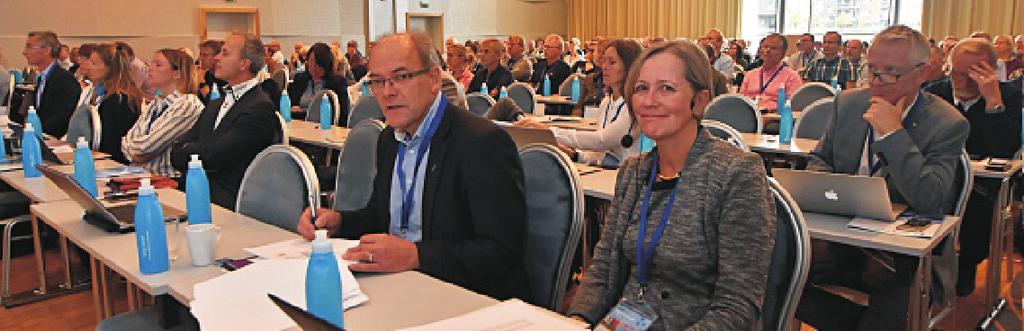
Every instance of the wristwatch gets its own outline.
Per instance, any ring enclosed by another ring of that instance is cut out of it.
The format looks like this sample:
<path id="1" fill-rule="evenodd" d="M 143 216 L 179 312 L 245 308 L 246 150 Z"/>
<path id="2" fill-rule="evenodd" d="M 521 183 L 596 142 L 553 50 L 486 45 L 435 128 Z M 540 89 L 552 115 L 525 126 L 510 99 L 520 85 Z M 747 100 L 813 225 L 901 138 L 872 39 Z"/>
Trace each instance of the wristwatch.
<path id="1" fill-rule="evenodd" d="M 1005 109 L 1005 105 L 1001 104 L 991 107 L 985 109 L 986 113 L 992 114 L 996 114 L 1001 113 L 1006 110 Z"/>

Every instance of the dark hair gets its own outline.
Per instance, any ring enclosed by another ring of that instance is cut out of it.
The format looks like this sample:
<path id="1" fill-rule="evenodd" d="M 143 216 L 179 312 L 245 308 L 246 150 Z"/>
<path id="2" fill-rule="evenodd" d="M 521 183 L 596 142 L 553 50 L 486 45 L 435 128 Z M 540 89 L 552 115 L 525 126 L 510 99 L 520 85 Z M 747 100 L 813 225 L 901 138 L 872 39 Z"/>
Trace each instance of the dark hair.
<path id="1" fill-rule="evenodd" d="M 96 55 L 104 64 L 107 68 L 107 74 L 101 80 L 91 77 L 99 84 L 103 84 L 107 92 L 106 95 L 124 94 L 127 98 L 134 112 L 138 112 L 138 108 L 141 104 L 143 93 L 136 85 L 130 73 L 129 64 L 130 60 L 122 50 L 114 44 L 101 44 L 93 51 L 92 55 Z"/>
<path id="2" fill-rule="evenodd" d="M 832 34 L 836 35 L 839 39 L 839 41 L 838 39 L 839 44 L 843 44 L 843 42 L 842 35 L 836 31 L 829 31 L 825 33 L 825 36 Z M 824 41 L 824 37 L 823 35 L 823 39 Z"/>
<path id="3" fill-rule="evenodd" d="M 813 34 L 809 33 L 805 33 L 800 36 L 809 36 L 811 38 L 811 42 L 815 42 L 815 36 Z"/>
<path id="4" fill-rule="evenodd" d="M 114 43 L 118 52 L 122 52 L 128 59 L 132 59 L 136 56 L 133 49 L 127 42 L 123 41 L 115 41 Z"/>
<path id="5" fill-rule="evenodd" d="M 789 47 L 788 41 L 786 37 L 778 33 L 771 33 L 763 39 L 762 38 L 762 42 L 767 39 L 772 37 L 776 37 L 780 39 L 782 42 L 782 50 L 784 54 L 788 49 L 788 45 Z M 813 37 L 812 35 L 812 39 L 813 41 Z"/>
<path id="6" fill-rule="evenodd" d="M 307 61 L 310 55 L 313 55 L 315 64 L 324 70 L 324 80 L 332 79 L 336 75 L 335 66 L 335 58 L 330 46 L 322 42 L 318 42 L 311 46 L 307 53 Z"/>
<path id="7" fill-rule="evenodd" d="M 88 58 L 91 56 L 92 52 L 94 52 L 98 46 L 98 44 L 90 43 L 84 43 L 79 46 L 78 51 L 78 56 L 86 58 Z"/>
<path id="8" fill-rule="evenodd" d="M 214 54 L 216 54 L 220 53 L 222 47 L 224 42 L 220 40 L 209 39 L 200 43 L 199 46 L 201 48 L 208 48 L 212 50 Z"/>
<path id="9" fill-rule="evenodd" d="M 643 46 L 638 41 L 631 39 L 615 39 L 608 44 L 604 51 L 607 52 L 607 48 L 615 48 L 616 52 L 620 58 L 624 68 L 626 70 L 625 74 L 628 76 L 628 72 L 637 58 L 639 57 L 643 50 Z M 620 90 L 624 94 L 624 92 L 626 77 L 623 77 L 621 83 Z"/>

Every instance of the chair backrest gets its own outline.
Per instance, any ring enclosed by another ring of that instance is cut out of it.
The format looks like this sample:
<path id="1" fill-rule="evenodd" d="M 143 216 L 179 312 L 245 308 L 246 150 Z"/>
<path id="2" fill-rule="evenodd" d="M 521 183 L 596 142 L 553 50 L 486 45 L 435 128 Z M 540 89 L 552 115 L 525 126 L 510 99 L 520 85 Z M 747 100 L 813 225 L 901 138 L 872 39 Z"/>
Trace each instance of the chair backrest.
<path id="1" fill-rule="evenodd" d="M 810 266 L 811 240 L 802 213 L 794 199 L 774 179 L 769 177 L 770 192 L 775 203 L 776 211 L 775 237 L 764 300 L 762 319 L 763 329 L 780 331 L 789 330 L 805 284 L 807 279 Z"/>
<path id="2" fill-rule="evenodd" d="M 955 177 L 954 183 L 960 186 L 953 186 L 959 189 L 957 191 L 958 195 L 953 210 L 953 215 L 959 217 L 963 217 L 967 206 L 968 199 L 973 188 L 973 171 L 969 154 L 964 149 L 960 156 L 958 164 L 958 171 Z"/>
<path id="3" fill-rule="evenodd" d="M 339 99 L 337 95 L 334 91 L 327 89 L 320 89 L 322 90 L 315 94 L 307 110 L 305 120 L 317 123 L 320 121 L 320 105 L 324 95 L 328 96 L 329 101 L 329 105 L 331 108 L 333 117 L 331 121 L 332 125 L 337 125 L 342 115 L 341 112 L 342 108 L 339 104 Z"/>
<path id="4" fill-rule="evenodd" d="M 68 127 L 65 138 L 66 141 L 73 146 L 75 145 L 79 137 L 85 137 L 85 140 L 90 144 L 90 148 L 93 149 L 98 146 L 94 133 L 93 122 L 92 106 L 87 103 L 79 106 L 72 114 L 69 120 Z"/>
<path id="5" fill-rule="evenodd" d="M 763 124 L 760 112 L 752 101 L 748 98 L 739 94 L 724 94 L 717 97 L 709 103 L 705 112 L 704 119 L 716 120 L 727 124 L 739 132 L 752 133 L 761 133 Z"/>
<path id="6" fill-rule="evenodd" d="M 357 102 L 350 113 L 347 124 L 350 128 L 358 125 L 362 120 L 371 119 L 383 118 L 383 113 L 375 97 L 368 95 L 363 95 L 359 97 Z"/>
<path id="7" fill-rule="evenodd" d="M 8 83 L 4 86 L 0 86 L 0 105 L 6 106 L 7 112 L 11 112 L 10 107 L 12 103 L 13 96 L 15 88 L 15 81 L 13 76 L 8 72 L 0 72 L 0 75 L 7 75 Z M 2 113 L 1 115 L 8 115 L 8 113 Z"/>
<path id="8" fill-rule="evenodd" d="M 793 134 L 795 138 L 816 139 L 820 139 L 824 133 L 830 119 L 831 113 L 834 103 L 833 98 L 823 98 L 812 103 L 805 108 L 795 122 L 793 129 Z"/>
<path id="9" fill-rule="evenodd" d="M 252 218 L 295 232 L 298 218 L 306 207 L 319 208 L 319 185 L 315 169 L 304 153 L 295 147 L 284 145 L 271 145 L 258 154 L 247 169 L 240 186 L 236 203 L 236 211 Z"/>
<path id="10" fill-rule="evenodd" d="M 276 133 L 277 135 L 275 141 L 277 143 L 287 145 L 289 144 L 288 128 L 287 124 L 284 119 L 279 112 L 275 112 L 276 117 L 280 128 Z"/>
<path id="11" fill-rule="evenodd" d="M 558 88 L 558 93 L 560 96 L 571 97 L 571 86 L 574 76 L 580 80 L 581 92 L 581 98 L 584 93 L 583 90 L 585 75 L 581 73 L 579 74 L 573 73 L 567 77 Z"/>
<path id="12" fill-rule="evenodd" d="M 532 114 L 536 105 L 536 96 L 534 90 L 528 84 L 521 82 L 515 82 L 507 88 L 507 96 L 514 101 L 518 107 L 528 114 Z"/>
<path id="13" fill-rule="evenodd" d="M 366 206 L 369 200 L 374 178 L 376 174 L 376 153 L 377 141 L 386 124 L 376 119 L 369 119 L 356 124 L 349 132 L 345 144 L 345 148 L 341 151 L 337 165 L 334 200 L 332 202 L 332 209 L 345 211 L 360 209 Z"/>
<path id="14" fill-rule="evenodd" d="M 478 116 L 484 116 L 489 108 L 497 102 L 490 96 L 478 92 L 474 92 L 469 94 L 468 94 L 466 98 L 469 108 L 468 110 Z"/>
<path id="15" fill-rule="evenodd" d="M 830 98 L 835 96 L 835 91 L 827 84 L 819 82 L 811 82 L 802 86 L 794 92 L 790 101 L 791 107 L 793 111 L 802 111 L 813 102 L 825 98 Z"/>
<path id="16" fill-rule="evenodd" d="M 555 147 L 547 144 L 532 144 L 520 149 L 520 156 L 524 172 L 528 220 L 525 244 L 524 264 L 531 292 L 529 302 L 551 310 L 558 311 L 570 272 L 573 257 L 582 232 L 583 220 L 583 192 L 575 166 L 569 158 Z"/>
<path id="17" fill-rule="evenodd" d="M 289 83 L 288 78 L 289 76 L 288 71 L 285 67 L 276 71 L 271 74 L 271 79 L 275 81 L 281 89 L 282 91 L 286 91 Z"/>
<path id="18" fill-rule="evenodd" d="M 716 137 L 726 141 L 746 151 L 751 151 L 745 143 L 741 134 L 729 125 L 715 120 L 708 120 L 706 119 L 701 121 L 701 124 L 708 129 L 711 134 Z"/>

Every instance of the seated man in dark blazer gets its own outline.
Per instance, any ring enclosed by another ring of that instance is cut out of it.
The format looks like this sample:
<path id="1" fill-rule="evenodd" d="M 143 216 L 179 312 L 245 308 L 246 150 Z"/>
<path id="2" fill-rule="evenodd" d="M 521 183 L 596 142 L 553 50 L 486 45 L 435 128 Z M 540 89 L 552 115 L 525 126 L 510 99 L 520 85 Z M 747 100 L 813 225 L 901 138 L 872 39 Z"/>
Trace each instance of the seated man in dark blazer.
<path id="1" fill-rule="evenodd" d="M 51 31 L 35 31 L 29 33 L 23 53 L 29 65 L 35 68 L 40 73 L 37 77 L 34 93 L 28 93 L 21 103 L 19 110 L 10 112 L 10 119 L 15 122 L 23 122 L 27 115 L 29 106 L 33 106 L 39 116 L 43 132 L 57 138 L 63 137 L 66 133 L 71 115 L 74 111 L 76 104 L 81 93 L 81 88 L 74 76 L 60 65 L 57 60 L 60 47 L 57 35 Z"/>
<path id="2" fill-rule="evenodd" d="M 235 207 L 238 190 L 246 170 L 257 154 L 272 143 L 280 129 L 274 114 L 274 104 L 261 88 L 255 77 L 259 69 L 263 67 L 263 45 L 259 38 L 251 34 L 235 33 L 227 38 L 220 53 L 216 57 L 216 75 L 229 83 L 222 98 L 210 102 L 193 127 L 172 146 L 171 159 L 174 168 L 186 174 L 191 154 L 198 154 L 209 179 L 211 201 L 232 211 Z"/>
<path id="3" fill-rule="evenodd" d="M 467 89 L 466 93 L 480 92 L 483 83 L 486 82 L 489 95 L 496 99 L 498 98 L 501 88 L 509 86 L 514 80 L 511 71 L 501 65 L 500 61 L 505 52 L 505 45 L 496 39 L 487 39 L 482 42 L 480 50 L 480 58 L 482 67 L 474 73 L 474 76 Z"/>
<path id="4" fill-rule="evenodd" d="M 523 175 L 516 147 L 506 132 L 489 121 L 449 104 L 440 92 L 441 79 L 440 62 L 427 37 L 416 34 L 398 34 L 381 39 L 370 55 L 368 77 L 374 96 L 380 104 L 389 127 L 382 132 L 377 146 L 376 173 L 369 202 L 363 209 L 348 211 L 318 210 L 315 226 L 336 236 L 359 239 L 361 244 L 342 255 L 344 259 L 362 261 L 349 267 L 353 271 L 376 272 L 394 272 L 416 270 L 480 293 L 501 299 L 527 296 L 527 291 L 523 259 L 526 218 Z M 300 217 L 297 230 L 304 238 L 313 239 L 314 228 L 308 208 Z"/>
<path id="5" fill-rule="evenodd" d="M 549 76 L 551 83 L 551 95 L 558 95 L 558 87 L 572 74 L 571 69 L 562 59 L 564 43 L 561 36 L 552 34 L 548 36 L 544 39 L 543 48 L 544 59 L 534 64 L 531 80 L 535 87 L 537 95 L 543 95 L 544 76 Z"/>
<path id="6" fill-rule="evenodd" d="M 966 150 L 973 157 L 1011 158 L 1021 146 L 1021 89 L 1010 83 L 1000 83 L 994 69 L 996 65 L 996 54 L 992 44 L 982 39 L 963 39 L 952 49 L 950 57 L 951 70 L 950 79 L 929 86 L 926 90 L 940 97 L 954 106 L 970 123 L 970 133 L 966 143 Z M 974 189 L 969 199 L 961 227 L 960 240 L 959 270 L 956 290 L 958 295 L 965 296 L 974 291 L 977 265 L 988 256 L 992 223 L 992 212 L 1001 182 L 995 179 L 975 178 Z"/>
<path id="7" fill-rule="evenodd" d="M 914 212 L 927 215 L 951 214 L 959 188 L 954 186 L 955 173 L 969 129 L 967 121 L 947 103 L 934 95 L 918 90 L 924 81 L 930 54 L 927 39 L 919 32 L 904 26 L 892 26 L 876 35 L 868 54 L 870 88 L 848 90 L 838 96 L 828 127 L 812 154 L 810 164 L 812 170 L 858 175 L 885 177 L 892 202 L 904 203 Z M 918 263 L 916 258 L 899 254 L 884 255 L 892 261 L 884 264 L 868 256 L 860 248 L 814 239 L 811 270 L 797 313 L 799 319 L 819 329 L 905 330 L 910 285 Z M 820 289 L 817 284 L 839 284 L 870 293 L 869 307 L 865 308 Z M 936 277 L 935 282 L 942 282 L 941 277 Z"/>

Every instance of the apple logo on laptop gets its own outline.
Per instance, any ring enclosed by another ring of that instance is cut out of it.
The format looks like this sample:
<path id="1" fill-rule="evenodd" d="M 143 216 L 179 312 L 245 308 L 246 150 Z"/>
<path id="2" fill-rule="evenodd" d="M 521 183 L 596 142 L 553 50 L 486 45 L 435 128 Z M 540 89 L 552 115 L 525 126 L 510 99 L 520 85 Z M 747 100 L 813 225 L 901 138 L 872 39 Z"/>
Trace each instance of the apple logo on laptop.
<path id="1" fill-rule="evenodd" d="M 837 193 L 833 190 L 835 189 L 831 189 L 829 190 L 824 192 L 825 198 L 829 200 L 836 201 L 838 201 L 839 198 Z"/>

